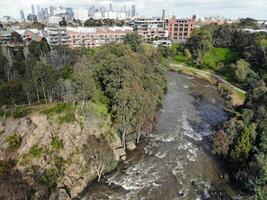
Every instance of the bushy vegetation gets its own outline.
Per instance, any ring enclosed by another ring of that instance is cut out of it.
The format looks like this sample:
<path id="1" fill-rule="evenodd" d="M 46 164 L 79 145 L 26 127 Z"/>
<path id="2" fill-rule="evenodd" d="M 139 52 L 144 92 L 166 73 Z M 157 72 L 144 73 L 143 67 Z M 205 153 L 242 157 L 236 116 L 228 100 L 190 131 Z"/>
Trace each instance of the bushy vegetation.
<path id="1" fill-rule="evenodd" d="M 204 55 L 203 59 L 203 63 L 205 67 L 206 65 L 209 69 L 216 70 L 220 67 L 224 67 L 224 65 L 227 65 L 236 61 L 238 57 L 238 54 L 230 49 L 228 48 L 214 48 L 212 49 Z"/>
<path id="2" fill-rule="evenodd" d="M 15 134 L 13 135 L 12 135 L 6 138 L 6 140 L 5 140 L 8 144 L 8 148 L 10 151 L 14 151 L 18 149 L 20 147 L 22 140 L 22 139 L 19 135 Z"/>

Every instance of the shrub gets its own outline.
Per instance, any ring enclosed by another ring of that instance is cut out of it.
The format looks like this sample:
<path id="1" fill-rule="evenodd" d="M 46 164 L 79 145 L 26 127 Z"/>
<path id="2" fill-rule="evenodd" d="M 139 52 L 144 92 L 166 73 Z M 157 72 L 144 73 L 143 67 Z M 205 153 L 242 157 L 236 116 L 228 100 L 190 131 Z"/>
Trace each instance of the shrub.
<path id="1" fill-rule="evenodd" d="M 16 118 L 20 118 L 24 117 L 29 114 L 31 110 L 29 110 L 31 109 L 23 106 L 17 106 L 19 107 L 15 107 L 15 109 L 11 111 L 12 113 L 12 117 Z"/>
<path id="2" fill-rule="evenodd" d="M 109 164 L 108 167 L 108 171 L 113 171 L 115 168 L 116 170 L 116 168 L 118 164 L 118 162 L 114 159 L 112 159 Z"/>
<path id="3" fill-rule="evenodd" d="M 15 134 L 15 135 L 10 136 L 6 138 L 6 142 L 8 143 L 8 149 L 12 151 L 13 151 L 19 148 L 21 144 L 22 140 L 22 139 L 19 135 Z"/>
<path id="4" fill-rule="evenodd" d="M 32 146 L 29 151 L 28 155 L 32 156 L 34 158 L 41 158 L 42 155 L 44 150 L 43 147 L 39 147 L 39 146 L 35 144 L 35 145 Z"/>
<path id="5" fill-rule="evenodd" d="M 56 150 L 60 149 L 64 147 L 62 139 L 58 139 L 60 138 L 56 136 L 56 137 L 53 138 L 51 144 L 52 148 Z"/>
<path id="6" fill-rule="evenodd" d="M 44 185 L 45 185 L 49 188 L 49 192 L 53 192 L 55 189 L 57 185 L 57 181 L 59 177 L 59 172 L 56 168 L 53 168 L 45 170 L 41 177 L 39 178 L 39 182 Z"/>
<path id="7" fill-rule="evenodd" d="M 75 119 L 75 114 L 73 113 L 68 113 L 62 116 L 58 116 L 60 117 L 58 119 L 60 124 L 66 123 L 70 123 L 75 121 L 76 117 Z"/>

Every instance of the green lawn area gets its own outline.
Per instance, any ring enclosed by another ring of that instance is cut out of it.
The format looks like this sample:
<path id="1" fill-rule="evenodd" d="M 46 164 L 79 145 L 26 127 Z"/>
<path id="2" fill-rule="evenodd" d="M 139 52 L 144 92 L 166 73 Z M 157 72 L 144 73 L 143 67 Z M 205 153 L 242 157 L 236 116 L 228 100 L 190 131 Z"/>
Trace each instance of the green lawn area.
<path id="1" fill-rule="evenodd" d="M 209 69 L 214 70 L 218 70 L 219 64 L 219 63 L 223 63 L 225 65 L 229 65 L 230 63 L 234 63 L 239 57 L 238 53 L 231 50 L 232 49 L 224 48 L 213 48 L 213 49 L 206 53 L 203 58 L 203 64 Z"/>

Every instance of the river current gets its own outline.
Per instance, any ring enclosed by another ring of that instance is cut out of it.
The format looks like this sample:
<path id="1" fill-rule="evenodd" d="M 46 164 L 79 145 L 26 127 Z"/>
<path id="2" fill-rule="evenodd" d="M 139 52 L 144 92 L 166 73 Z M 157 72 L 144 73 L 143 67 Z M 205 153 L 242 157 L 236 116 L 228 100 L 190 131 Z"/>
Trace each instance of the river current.
<path id="1" fill-rule="evenodd" d="M 119 165 L 118 169 L 110 174 L 105 176 L 106 183 L 94 183 L 89 186 L 78 199 L 87 200 L 200 200 L 204 199 L 215 200 L 231 199 L 230 196 L 234 195 L 234 190 L 220 168 L 219 164 L 214 159 L 211 154 L 211 137 L 214 133 L 214 126 L 227 120 L 228 116 L 224 109 L 224 101 L 219 95 L 215 87 L 204 81 L 172 72 L 167 72 L 168 86 L 168 90 L 164 100 L 164 103 L 158 118 L 155 123 L 153 132 L 138 147 L 138 149 L 127 154 L 127 160 Z"/>

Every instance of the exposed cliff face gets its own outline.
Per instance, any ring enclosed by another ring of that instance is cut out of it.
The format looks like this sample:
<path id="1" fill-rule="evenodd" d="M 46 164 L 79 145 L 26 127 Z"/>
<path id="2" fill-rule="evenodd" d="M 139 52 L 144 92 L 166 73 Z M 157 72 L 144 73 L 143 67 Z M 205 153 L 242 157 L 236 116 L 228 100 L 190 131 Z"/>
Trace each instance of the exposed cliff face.
<path id="1" fill-rule="evenodd" d="M 121 148 L 122 144 L 120 139 L 111 127 L 108 118 L 104 120 L 99 118 L 93 117 L 89 119 L 75 112 L 75 121 L 61 124 L 43 114 L 38 112 L 19 119 L 7 119 L 6 123 L 0 127 L 0 159 L 2 164 L 11 162 L 12 159 L 15 162 L 11 169 L 22 175 L 23 184 L 30 186 L 32 190 L 22 194 L 27 195 L 32 195 L 37 199 L 48 199 L 47 190 L 51 193 L 50 199 L 69 199 L 76 196 L 92 181 L 105 172 L 112 170 L 120 159 L 125 157 L 125 151 Z M 0 170 L 0 173 L 5 174 L 8 179 L 7 171 Z M 11 198 L 11 194 L 6 193 L 6 199 Z M 6 180 L 0 180 L 1 184 L 5 184 Z M 10 167 L 8 172 L 12 172 Z"/>

